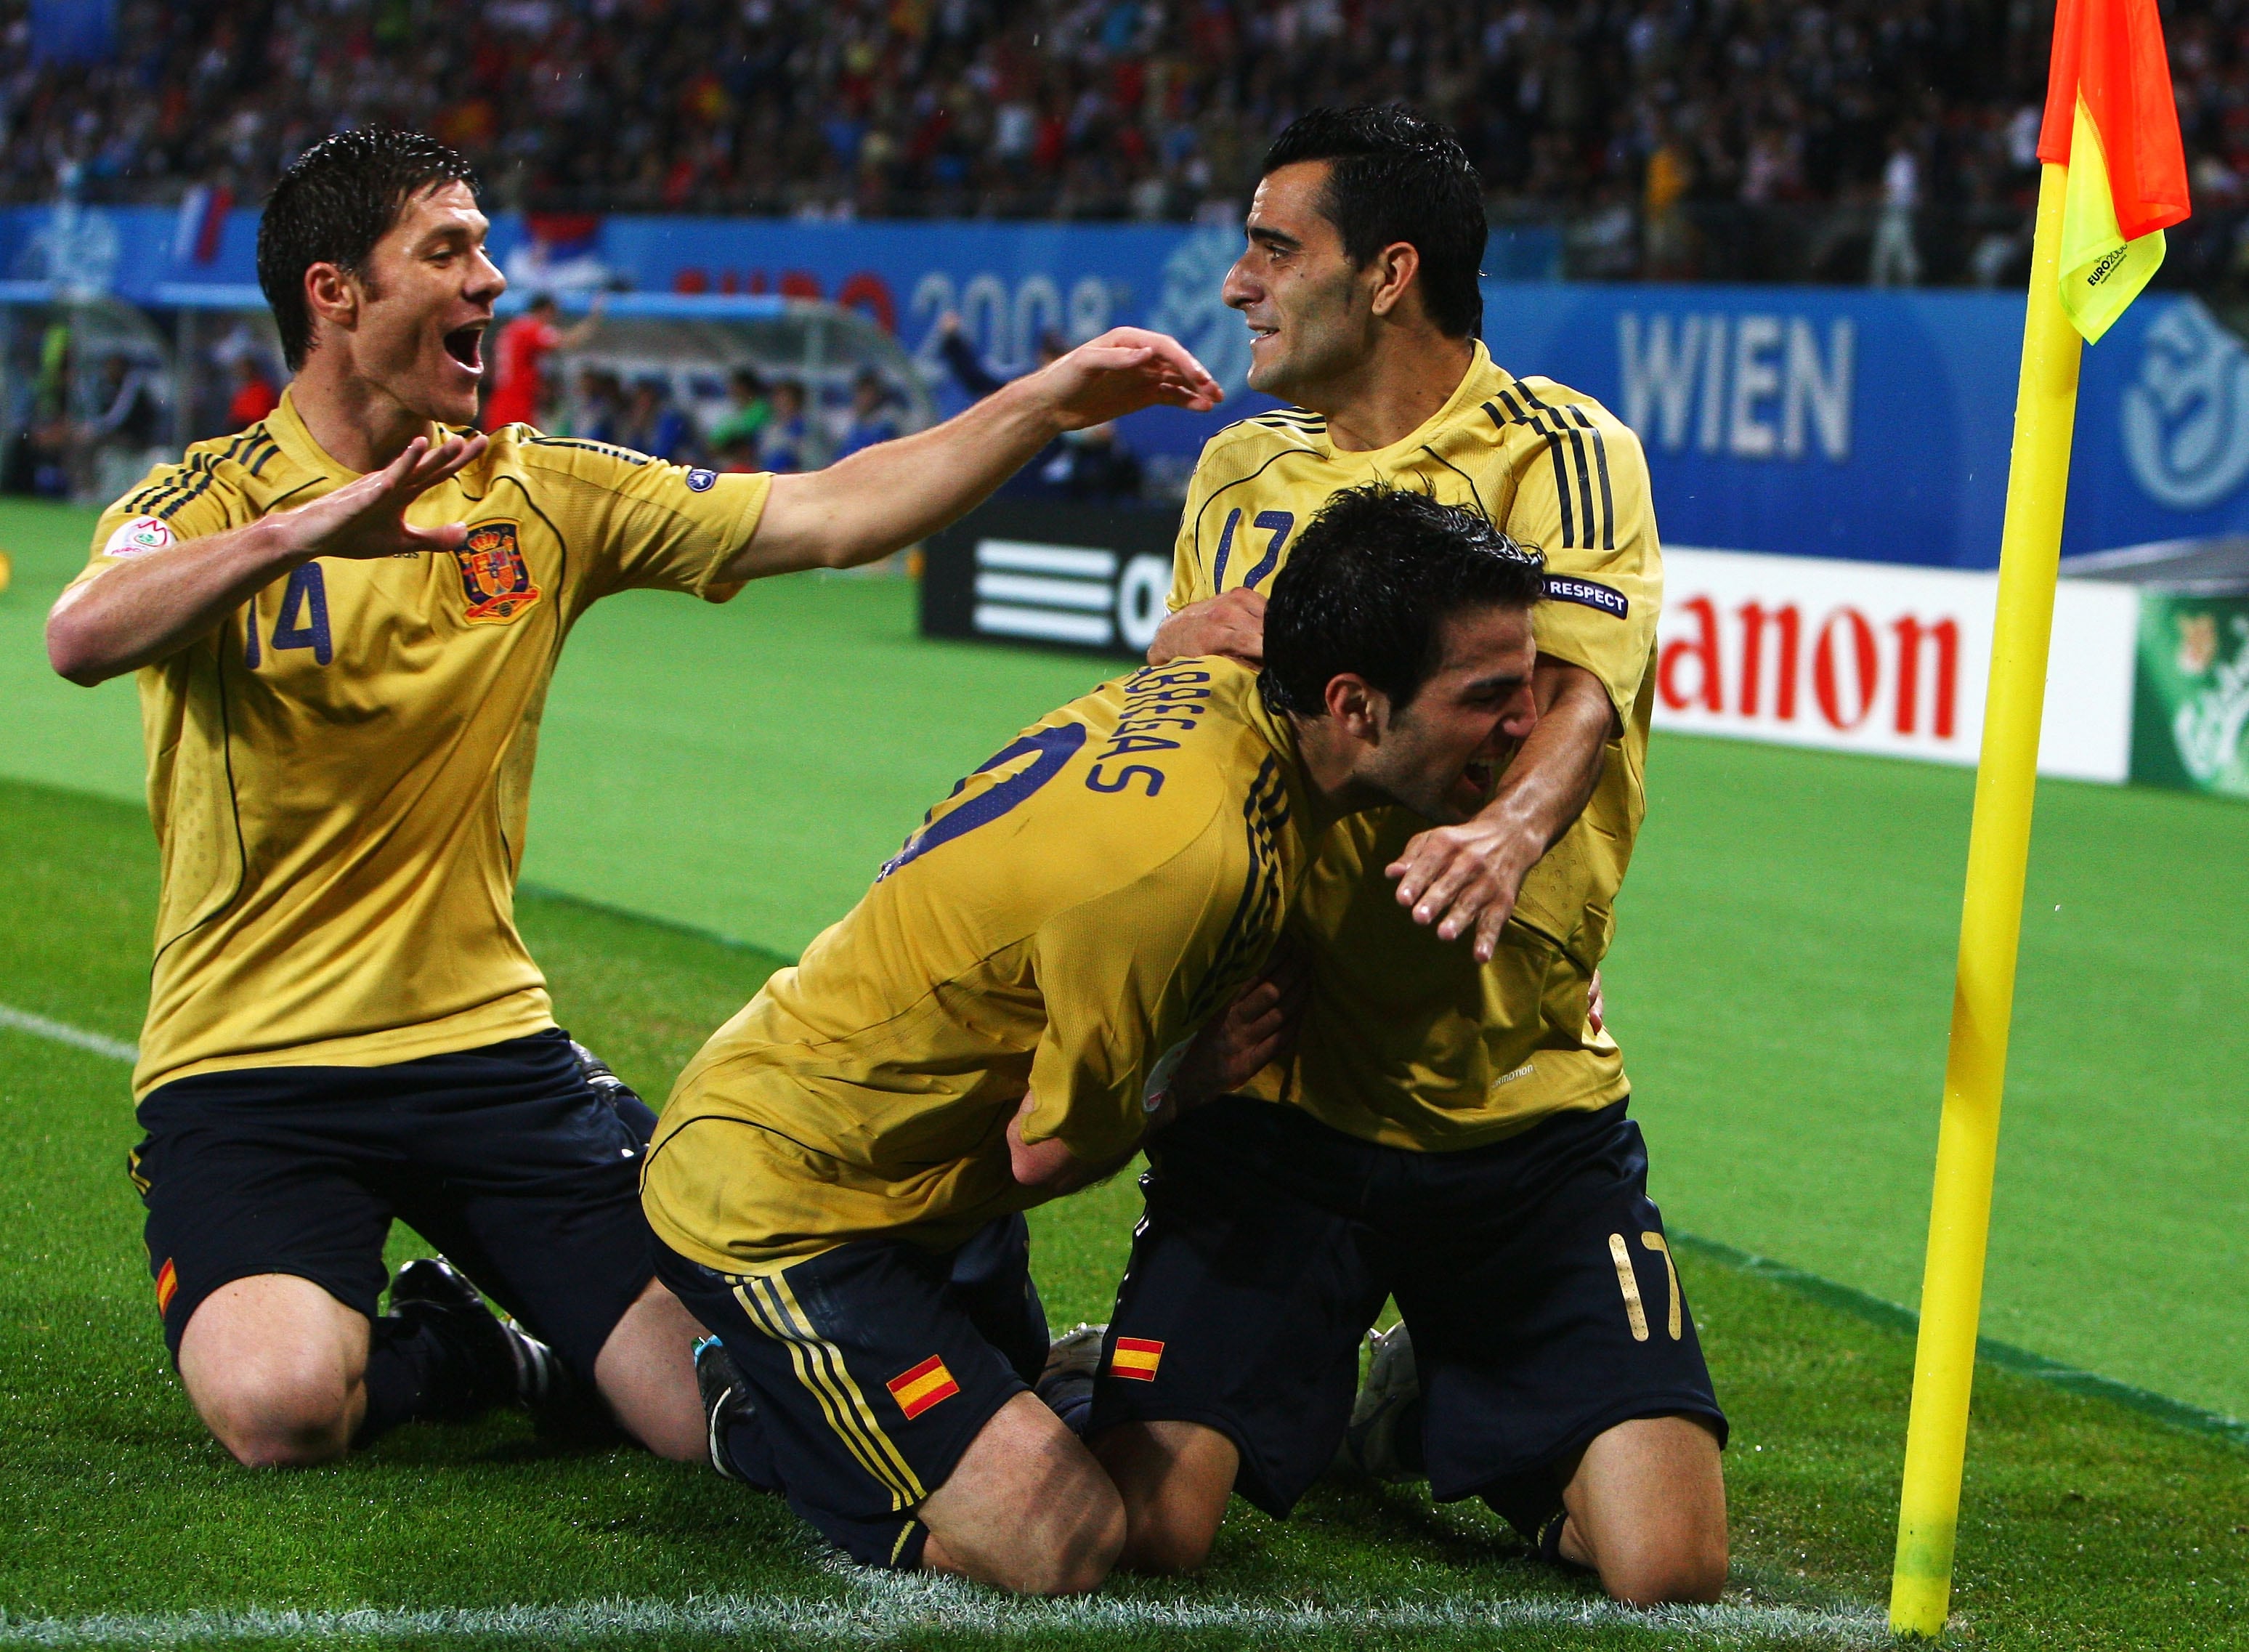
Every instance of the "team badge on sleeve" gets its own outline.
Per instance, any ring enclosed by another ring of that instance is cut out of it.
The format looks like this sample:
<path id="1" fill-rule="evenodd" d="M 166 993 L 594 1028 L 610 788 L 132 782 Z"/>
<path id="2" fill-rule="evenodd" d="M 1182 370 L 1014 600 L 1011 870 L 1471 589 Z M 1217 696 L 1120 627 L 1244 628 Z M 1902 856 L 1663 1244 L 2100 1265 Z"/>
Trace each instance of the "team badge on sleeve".
<path id="1" fill-rule="evenodd" d="M 957 1395 L 960 1389 L 940 1355 L 933 1355 L 885 1384 L 908 1421 L 912 1421 L 946 1399 Z"/>
<path id="2" fill-rule="evenodd" d="M 709 491 L 715 484 L 718 473 L 708 468 L 697 467 L 688 471 L 684 478 L 686 486 L 691 491 L 700 492 Z"/>
<path id="3" fill-rule="evenodd" d="M 176 537 L 168 524 L 159 518 L 144 515 L 129 520 L 116 529 L 103 547 L 102 555 L 112 558 L 127 558 L 148 554 L 166 548 L 177 542 Z"/>
<path id="4" fill-rule="evenodd" d="M 491 521 L 472 525 L 463 545 L 455 551 L 468 604 L 464 617 L 471 623 L 508 623 L 538 601 L 542 593 L 533 582 L 519 543 L 517 525 L 512 521 Z"/>
<path id="5" fill-rule="evenodd" d="M 1165 1346 L 1164 1341 L 1118 1336 L 1110 1359 L 1110 1374 L 1118 1378 L 1152 1382 L 1156 1378 Z"/>

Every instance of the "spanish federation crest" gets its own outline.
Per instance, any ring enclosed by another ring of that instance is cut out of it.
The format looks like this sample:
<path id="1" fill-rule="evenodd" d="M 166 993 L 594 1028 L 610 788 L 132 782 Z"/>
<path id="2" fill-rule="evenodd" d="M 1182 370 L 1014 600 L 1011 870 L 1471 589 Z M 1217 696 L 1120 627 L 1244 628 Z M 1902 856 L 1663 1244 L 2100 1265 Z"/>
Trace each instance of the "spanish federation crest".
<path id="1" fill-rule="evenodd" d="M 517 525 L 512 521 L 489 521 L 471 526 L 463 545 L 455 552 L 468 604 L 464 617 L 471 623 L 508 623 L 539 599 L 542 592 L 534 584 L 519 544 Z"/>

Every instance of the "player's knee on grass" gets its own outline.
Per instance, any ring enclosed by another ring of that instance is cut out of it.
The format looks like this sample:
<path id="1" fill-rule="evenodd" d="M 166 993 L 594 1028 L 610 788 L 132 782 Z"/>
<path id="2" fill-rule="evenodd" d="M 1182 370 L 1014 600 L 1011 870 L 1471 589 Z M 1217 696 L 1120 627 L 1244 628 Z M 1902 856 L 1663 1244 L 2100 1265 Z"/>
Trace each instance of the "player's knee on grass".
<path id="1" fill-rule="evenodd" d="M 1238 1467 L 1238 1449 L 1223 1434 L 1200 1424 L 1178 1421 L 1125 1423 L 1103 1432 L 1089 1443 L 1118 1490 L 1126 1515 L 1126 1537 L 1118 1564 L 1127 1570 L 1159 1574 L 1193 1573 L 1203 1566 L 1220 1528 Z"/>
<path id="2" fill-rule="evenodd" d="M 196 1308 L 182 1337 L 178 1367 L 191 1401 L 212 1435 L 238 1461 L 250 1467 L 306 1466 L 343 1456 L 364 1401 L 361 1391 L 368 1355 L 368 1322 L 313 1283 L 290 1276 L 259 1276 L 224 1285 Z"/>
<path id="3" fill-rule="evenodd" d="M 1708 1424 L 1691 1417 L 1675 1415 L 1634 1420 L 1611 1428 L 1590 1444 L 1564 1491 L 1572 1528 L 1564 1552 L 1595 1567 L 1607 1593 L 1621 1602 L 1640 1606 L 1716 1600 L 1723 1590 L 1730 1566 L 1727 1515 L 1719 1447 Z"/>
<path id="4" fill-rule="evenodd" d="M 1109 1573 L 1125 1539 L 1125 1511 L 1115 1487 L 1091 1455 L 1033 1394 L 1023 1393 L 1011 1400 L 985 1425 L 949 1478 L 920 1505 L 919 1517 L 929 1531 L 923 1565 L 1012 1592 L 1035 1595 L 1082 1593 L 1098 1587 Z"/>

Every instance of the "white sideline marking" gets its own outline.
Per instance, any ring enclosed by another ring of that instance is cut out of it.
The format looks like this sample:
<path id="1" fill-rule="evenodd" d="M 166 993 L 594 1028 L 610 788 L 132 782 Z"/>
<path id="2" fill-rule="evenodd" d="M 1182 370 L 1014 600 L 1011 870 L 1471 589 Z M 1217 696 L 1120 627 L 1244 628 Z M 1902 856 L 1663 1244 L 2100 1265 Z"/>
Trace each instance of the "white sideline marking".
<path id="1" fill-rule="evenodd" d="M 133 1044 L 0 1004 L 0 1027 L 8 1027 L 130 1063 L 138 1061 L 138 1049 Z"/>
<path id="2" fill-rule="evenodd" d="M 0 1645 L 45 1647 L 107 1645 L 155 1646 L 304 1639 L 498 1636 L 549 1644 L 601 1637 L 767 1633 L 786 1635 L 792 1643 L 891 1644 L 904 1631 L 956 1631 L 1014 1637 L 1035 1633 L 1235 1630 L 1279 1640 L 1312 1633 L 1531 1628 L 1633 1628 L 1682 1633 L 1722 1646 L 1751 1646 L 1779 1639 L 1859 1648 L 1887 1647 L 1891 1642 L 1881 1614 L 1738 1604 L 1632 1611 L 1604 1601 L 1471 1596 L 1379 1600 L 1355 1605 L 1273 1604 L 1242 1598 L 1013 1600 L 927 1573 L 869 1579 L 860 1573 L 842 1599 L 712 1595 L 677 1600 L 617 1600 L 478 1608 L 196 1611 L 166 1614 L 110 1614 L 65 1619 L 0 1615 Z"/>

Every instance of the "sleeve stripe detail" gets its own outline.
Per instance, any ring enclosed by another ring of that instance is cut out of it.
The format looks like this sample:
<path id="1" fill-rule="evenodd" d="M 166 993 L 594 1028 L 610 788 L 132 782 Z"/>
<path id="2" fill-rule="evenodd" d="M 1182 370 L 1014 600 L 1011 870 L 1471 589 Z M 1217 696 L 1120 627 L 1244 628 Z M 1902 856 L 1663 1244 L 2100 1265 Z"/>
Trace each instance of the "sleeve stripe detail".
<path id="1" fill-rule="evenodd" d="M 194 485 L 155 513 L 167 521 L 209 490 L 217 480 L 219 464 L 236 458 L 235 444 L 230 444 L 229 451 L 204 467 L 203 474 Z M 246 462 L 251 452 L 265 445 L 265 451 L 259 455 L 258 465 L 262 466 L 279 449 L 259 428 L 237 438 L 237 444 L 250 437 L 257 437 L 241 453 L 241 459 Z"/>
<path id="2" fill-rule="evenodd" d="M 1517 386 L 1532 408 L 1519 407 L 1509 390 L 1500 390 L 1497 398 L 1509 410 L 1505 416 L 1489 402 L 1482 409 L 1498 428 L 1510 423 L 1523 424 L 1546 437 L 1554 465 L 1563 548 L 1593 548 L 1597 539 L 1600 549 L 1614 550 L 1614 512 L 1604 437 L 1592 420 L 1579 408 L 1558 409 L 1540 402 L 1519 382 Z M 1596 506 L 1593 476 L 1598 470 L 1600 499 Z M 1566 441 L 1572 458 L 1566 461 L 1562 450 Z M 1574 467 L 1576 511 L 1572 509 L 1572 475 Z M 1589 439 L 1593 458 L 1589 467 L 1586 450 Z M 1585 529 L 1581 539 L 1576 529 L 1580 520 Z"/>
<path id="3" fill-rule="evenodd" d="M 190 457 L 164 482 L 142 492 L 126 506 L 135 513 L 149 513 L 166 498 L 182 490 L 199 487 L 218 462 L 234 458 L 244 437 L 237 435 L 223 454 L 199 453 Z"/>
<path id="4" fill-rule="evenodd" d="M 1582 505 L 1581 518 L 1585 528 L 1581 548 L 1592 548 L 1594 541 L 1596 513 L 1585 448 L 1585 440 L 1580 428 L 1591 429 L 1591 423 L 1578 408 L 1559 409 L 1542 402 L 1527 384 L 1517 383 L 1525 400 L 1544 417 L 1548 426 L 1567 435 L 1571 443 Z M 1604 532 L 1613 549 L 1613 524 Z M 1606 461 L 1603 454 L 1601 468 L 1606 482 Z M 1577 423 L 1573 425 L 1571 416 L 1577 415 Z"/>
<path id="5" fill-rule="evenodd" d="M 1199 1027 L 1248 981 L 1251 966 L 1272 938 L 1281 916 L 1275 836 L 1287 821 L 1286 795 L 1277 756 L 1268 755 L 1252 784 L 1242 807 L 1251 866 L 1235 912 L 1213 955 L 1212 965 L 1193 994 L 1188 1009 L 1189 1023 Z"/>
<path id="6" fill-rule="evenodd" d="M 1585 431 L 1591 444 L 1599 477 L 1602 533 L 1601 548 L 1607 551 L 1615 550 L 1613 503 L 1604 438 L 1597 425 L 1581 408 L 1573 408 L 1570 410 L 1575 423 Z"/>
<path id="7" fill-rule="evenodd" d="M 557 447 L 592 452 L 621 460 L 636 466 L 643 466 L 650 462 L 648 457 L 629 450 L 585 439 L 543 437 L 534 437 L 527 439 L 526 445 L 540 447 Z"/>
<path id="8" fill-rule="evenodd" d="M 205 452 L 192 455 L 165 480 L 127 499 L 120 508 L 128 514 L 153 514 L 168 520 L 203 494 L 216 482 L 218 467 L 230 461 L 248 462 L 251 453 L 258 453 L 258 466 L 261 468 L 279 450 L 261 423 L 237 435 L 222 453 Z"/>

